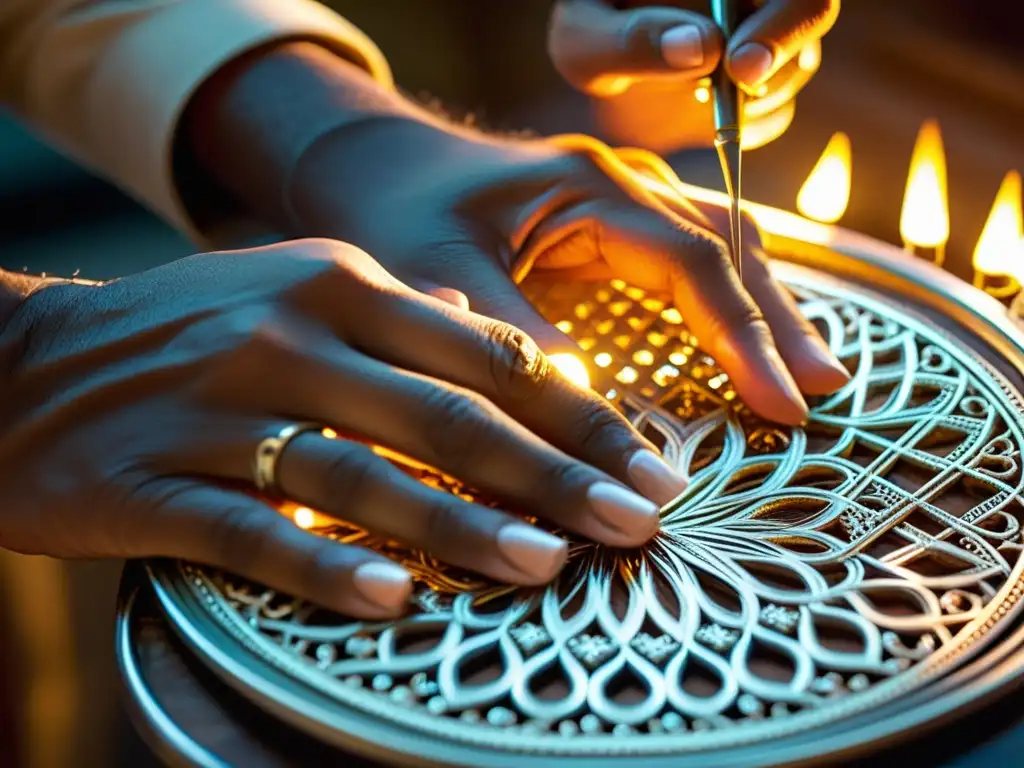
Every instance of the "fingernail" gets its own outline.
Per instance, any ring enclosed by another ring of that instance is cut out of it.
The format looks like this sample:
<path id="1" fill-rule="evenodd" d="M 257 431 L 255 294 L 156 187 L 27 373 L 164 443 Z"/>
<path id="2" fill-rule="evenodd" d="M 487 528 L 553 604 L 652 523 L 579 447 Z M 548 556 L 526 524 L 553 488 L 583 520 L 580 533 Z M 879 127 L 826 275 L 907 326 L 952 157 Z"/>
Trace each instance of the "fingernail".
<path id="1" fill-rule="evenodd" d="M 660 41 L 661 51 L 663 60 L 672 68 L 683 70 L 699 67 L 704 62 L 703 39 L 698 28 L 692 25 L 683 25 L 669 29 L 663 34 Z"/>
<path id="2" fill-rule="evenodd" d="M 800 389 L 788 368 L 776 350 L 770 349 L 767 356 L 772 364 L 771 368 L 777 385 L 787 396 L 788 402 L 779 403 L 777 410 L 777 419 L 783 423 L 797 425 L 806 422 L 809 416 L 809 409 Z"/>
<path id="3" fill-rule="evenodd" d="M 827 369 L 830 373 L 825 384 L 834 387 L 833 391 L 850 381 L 851 377 L 850 373 L 823 339 L 814 338 L 808 348 L 809 356 L 821 367 Z"/>
<path id="4" fill-rule="evenodd" d="M 411 593 L 412 581 L 409 573 L 396 564 L 385 562 L 369 562 L 357 567 L 353 575 L 353 584 L 364 599 L 389 610 L 399 608 L 405 603 Z"/>
<path id="5" fill-rule="evenodd" d="M 634 546 L 645 542 L 657 532 L 660 522 L 659 507 L 650 501 L 627 489 L 611 483 L 599 482 L 590 487 L 587 494 L 589 503 L 602 524 L 620 540 L 611 542 L 625 546 Z"/>
<path id="6" fill-rule="evenodd" d="M 634 454 L 627 466 L 627 472 L 635 487 L 646 497 L 660 506 L 664 506 L 680 495 L 687 486 L 687 479 L 669 466 L 661 457 L 649 450 L 641 450 Z"/>
<path id="7" fill-rule="evenodd" d="M 729 56 L 729 68 L 733 78 L 737 81 L 750 87 L 757 87 L 770 73 L 773 62 L 773 54 L 767 47 L 759 43 L 750 42 L 740 46 Z"/>
<path id="8" fill-rule="evenodd" d="M 500 529 L 497 536 L 497 541 L 501 554 L 511 566 L 530 578 L 546 582 L 552 579 L 565 563 L 567 556 L 567 542 L 530 525 L 516 523 L 507 525 Z"/>
<path id="9" fill-rule="evenodd" d="M 793 370 L 794 375 L 800 383 L 800 389 L 808 394 L 830 394 L 843 387 L 850 381 L 850 373 L 831 350 L 823 339 L 810 337 L 804 347 L 799 360 L 795 362 Z"/>

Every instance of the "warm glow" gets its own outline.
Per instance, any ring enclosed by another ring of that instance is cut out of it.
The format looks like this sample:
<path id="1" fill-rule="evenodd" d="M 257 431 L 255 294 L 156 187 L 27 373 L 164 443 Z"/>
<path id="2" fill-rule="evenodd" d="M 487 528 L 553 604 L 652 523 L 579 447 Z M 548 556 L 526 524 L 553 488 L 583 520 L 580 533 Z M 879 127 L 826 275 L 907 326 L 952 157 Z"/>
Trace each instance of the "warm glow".
<path id="1" fill-rule="evenodd" d="M 798 64 L 799 68 L 807 72 L 815 72 L 820 65 L 821 59 L 821 42 L 815 42 L 809 44 L 802 49 L 798 56 Z"/>
<path id="2" fill-rule="evenodd" d="M 291 518 L 297 527 L 307 530 L 312 529 L 320 529 L 334 525 L 334 521 L 329 517 L 313 510 L 307 507 L 290 503 L 285 503 L 280 507 L 280 511 L 287 517 Z"/>
<path id="3" fill-rule="evenodd" d="M 1011 170 L 1004 178 L 974 252 L 973 265 L 975 270 L 986 275 L 1020 275 L 1022 265 L 1019 262 L 1021 255 L 1020 247 L 1021 239 L 1024 234 L 1024 221 L 1022 221 L 1022 185 L 1020 173 Z"/>
<path id="4" fill-rule="evenodd" d="M 709 102 L 711 97 L 711 93 L 709 88 L 705 86 L 700 86 L 695 89 L 694 95 L 696 100 L 700 103 L 705 104 Z"/>
<path id="5" fill-rule="evenodd" d="M 549 356 L 549 359 L 556 369 L 566 378 L 578 387 L 588 390 L 591 386 L 589 374 L 585 365 L 577 356 L 571 353 L 560 353 Z"/>
<path id="6" fill-rule="evenodd" d="M 852 159 L 850 140 L 845 133 L 837 132 L 832 136 L 817 163 L 800 190 L 797 199 L 797 207 L 800 213 L 809 218 L 826 223 L 834 223 L 842 217 L 848 205 L 850 196 Z"/>
<path id="7" fill-rule="evenodd" d="M 293 513 L 293 518 L 296 525 L 303 529 L 311 529 L 315 523 L 315 513 L 310 509 L 306 507 L 297 507 Z"/>
<path id="8" fill-rule="evenodd" d="M 928 120 L 921 127 L 913 152 L 900 220 L 900 235 L 906 243 L 914 246 L 934 248 L 944 246 L 949 238 L 949 218 L 946 161 L 940 130 L 936 121 Z"/>

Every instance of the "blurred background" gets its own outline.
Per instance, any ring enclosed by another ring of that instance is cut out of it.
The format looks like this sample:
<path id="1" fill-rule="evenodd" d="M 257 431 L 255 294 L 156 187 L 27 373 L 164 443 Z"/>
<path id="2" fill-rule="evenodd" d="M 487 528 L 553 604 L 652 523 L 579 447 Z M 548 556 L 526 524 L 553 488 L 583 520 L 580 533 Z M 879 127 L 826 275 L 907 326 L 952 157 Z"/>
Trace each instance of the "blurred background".
<path id="1" fill-rule="evenodd" d="M 792 211 L 798 190 L 834 131 L 847 132 L 853 148 L 852 196 L 842 225 L 891 242 L 899 242 L 898 219 L 912 149 L 921 121 L 934 116 L 942 128 L 948 160 L 951 231 L 946 267 L 969 279 L 971 254 L 1004 173 L 1024 167 L 1024 58 L 1011 0 L 997 0 L 983 5 L 954 0 L 846 0 L 837 26 L 824 41 L 821 71 L 798 98 L 795 122 L 780 140 L 745 157 L 745 197 Z M 334 0 L 329 3 L 368 33 L 389 57 L 399 83 L 411 94 L 437 98 L 458 114 L 473 112 L 485 126 L 498 130 L 531 128 L 541 133 L 584 130 L 601 133 L 591 103 L 562 84 L 545 55 L 545 27 L 551 0 L 386 0 L 374 3 Z M 190 244 L 111 186 L 76 167 L 31 138 L 21 126 L 0 116 L 0 265 L 6 268 L 103 278 L 134 272 L 191 253 Z M 112 628 L 118 564 L 74 564 L 58 575 L 29 559 L 17 558 L 6 563 L 4 621 L 43 627 L 53 642 L 28 649 L 0 639 L 0 658 L 8 659 L 8 678 L 21 676 L 32 702 L 71 700 L 66 717 L 81 721 L 80 743 L 70 745 L 78 765 L 145 765 L 144 759 L 117 710 Z M 674 152 L 672 161 L 685 181 L 720 187 L 718 164 L 711 151 Z M 16 727 L 17 713 L 9 713 L 7 727 Z"/>

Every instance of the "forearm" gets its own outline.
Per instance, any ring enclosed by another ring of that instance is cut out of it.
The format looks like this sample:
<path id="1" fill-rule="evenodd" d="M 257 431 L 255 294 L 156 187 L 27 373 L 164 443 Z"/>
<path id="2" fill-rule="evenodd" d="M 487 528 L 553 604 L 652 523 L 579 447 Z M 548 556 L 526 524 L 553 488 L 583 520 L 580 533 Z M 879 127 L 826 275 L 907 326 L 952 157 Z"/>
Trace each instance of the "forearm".
<path id="1" fill-rule="evenodd" d="M 221 71 L 201 88 L 188 106 L 176 150 L 192 160 L 184 166 L 196 168 L 246 208 L 286 231 L 292 226 L 284 201 L 284 191 L 300 158 L 318 138 L 375 117 L 406 117 L 430 121 L 433 116 L 397 93 L 378 84 L 366 71 L 316 44 L 299 42 L 278 45 L 244 56 Z M 345 178 L 338 178 L 338 185 L 345 185 Z"/>

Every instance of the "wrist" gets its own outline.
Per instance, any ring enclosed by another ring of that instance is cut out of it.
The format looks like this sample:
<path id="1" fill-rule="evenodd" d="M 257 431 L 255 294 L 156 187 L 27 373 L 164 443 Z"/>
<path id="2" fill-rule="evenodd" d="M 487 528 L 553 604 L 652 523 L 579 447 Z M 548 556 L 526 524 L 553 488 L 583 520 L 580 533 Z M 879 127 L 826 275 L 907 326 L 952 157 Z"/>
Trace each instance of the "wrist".
<path id="1" fill-rule="evenodd" d="M 412 120 L 427 119 L 428 113 L 392 89 L 375 81 L 364 69 L 313 43 L 288 41 L 243 56 L 220 71 L 196 93 L 185 112 L 178 149 L 186 168 L 190 162 L 209 183 L 210 178 L 240 204 L 278 226 L 288 224 L 282 192 L 298 160 L 321 136 L 374 118 L 403 117 Z"/>
<path id="2" fill-rule="evenodd" d="M 442 173 L 423 173 L 424 165 L 452 157 L 456 143 L 460 151 L 466 149 L 466 142 L 438 125 L 402 116 L 374 116 L 340 125 L 316 138 L 296 160 L 283 186 L 282 201 L 290 228 L 295 234 L 350 239 L 360 223 L 367 208 L 376 205 L 401 205 L 395 198 L 419 194 L 418 182 L 425 174 L 439 190 L 443 183 Z"/>

